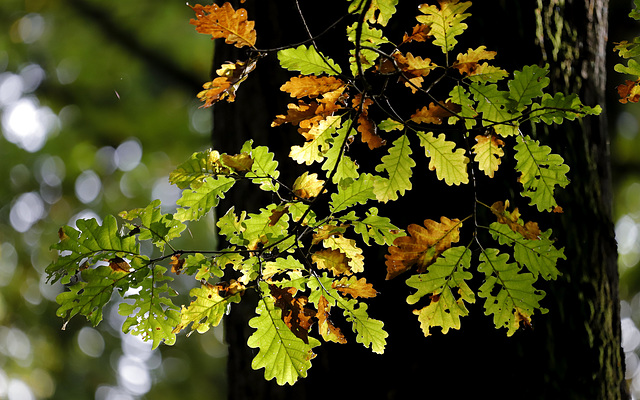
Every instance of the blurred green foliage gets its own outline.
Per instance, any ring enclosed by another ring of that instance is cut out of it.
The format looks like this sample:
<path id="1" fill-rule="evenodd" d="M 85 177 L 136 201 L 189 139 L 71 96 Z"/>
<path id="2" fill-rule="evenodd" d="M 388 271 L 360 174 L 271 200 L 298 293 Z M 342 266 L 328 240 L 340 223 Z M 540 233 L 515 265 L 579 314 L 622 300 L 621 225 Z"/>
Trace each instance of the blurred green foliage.
<path id="1" fill-rule="evenodd" d="M 86 320 L 76 319 L 62 330 L 62 320 L 55 316 L 55 297 L 63 288 L 46 284 L 42 271 L 55 254 L 48 249 L 61 225 L 72 224 L 80 216 L 100 216 L 147 205 L 152 198 L 161 198 L 165 207 L 171 208 L 177 194 L 168 185 L 167 174 L 193 152 L 210 146 L 210 112 L 200 108 L 195 96 L 209 76 L 213 47 L 211 39 L 196 33 L 189 21 L 194 12 L 183 1 L 69 0 L 3 0 L 0 4 L 0 115 L 3 121 L 0 142 L 0 174 L 4 183 L 0 189 L 0 399 L 87 399 L 138 398 L 169 399 L 206 397 L 210 399 L 225 398 L 225 346 L 221 344 L 221 331 L 179 339 L 177 345 L 150 352 L 150 344 L 121 333 L 121 320 L 111 308 L 105 313 L 106 321 L 94 330 Z M 193 239 L 188 246 L 203 247 L 211 244 L 211 220 L 190 228 Z M 184 286 L 193 284 L 185 279 Z"/>

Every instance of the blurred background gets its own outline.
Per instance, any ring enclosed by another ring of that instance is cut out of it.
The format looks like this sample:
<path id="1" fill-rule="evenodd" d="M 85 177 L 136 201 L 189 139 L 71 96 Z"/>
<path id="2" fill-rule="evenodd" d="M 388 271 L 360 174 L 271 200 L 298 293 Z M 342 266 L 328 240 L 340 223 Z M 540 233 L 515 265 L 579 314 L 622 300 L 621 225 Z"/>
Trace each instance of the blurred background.
<path id="1" fill-rule="evenodd" d="M 136 337 L 121 333 L 122 320 L 115 305 L 105 311 L 105 320 L 95 329 L 82 317 L 75 319 L 62 331 L 62 320 L 55 316 L 55 297 L 62 287 L 47 285 L 43 272 L 53 256 L 48 247 L 57 240 L 57 229 L 80 218 L 97 217 L 147 205 L 151 199 L 160 198 L 167 211 L 172 211 L 179 192 L 167 182 L 170 171 L 194 152 L 210 147 L 210 111 L 201 109 L 195 96 L 209 76 L 213 45 L 211 38 L 196 33 L 189 20 L 194 14 L 184 1 L 70 0 L 1 0 L 0 5 L 0 113 L 2 132 L 0 136 L 0 349 L 0 399 L 19 400 L 42 399 L 90 399 L 103 400 L 200 398 L 204 392 L 211 399 L 225 399 L 225 348 L 221 343 L 221 330 L 179 339 L 177 346 L 161 346 L 156 352 Z M 211 236 L 192 230 L 194 248 L 210 247 Z"/>
<path id="2" fill-rule="evenodd" d="M 1 0 L 0 5 L 0 179 L 0 388 L 0 398 L 11 400 L 50 399 L 88 399 L 105 400 L 201 398 L 204 392 L 209 399 L 225 399 L 225 350 L 220 329 L 186 339 L 181 335 L 176 344 L 153 351 L 136 337 L 122 334 L 117 308 L 109 305 L 104 322 L 94 329 L 81 317 L 74 318 L 63 331 L 61 319 L 55 316 L 55 297 L 63 288 L 47 284 L 43 272 L 53 256 L 48 246 L 56 240 L 60 225 L 73 225 L 78 218 L 99 217 L 147 205 L 150 200 L 160 198 L 167 212 L 174 208 L 179 192 L 168 184 L 167 174 L 193 152 L 210 147 L 211 112 L 201 109 L 195 96 L 210 74 L 213 45 L 208 37 L 196 33 L 189 20 L 194 14 L 183 0 L 141 1 L 113 0 Z M 625 79 L 611 69 L 620 60 L 610 51 L 608 119 L 611 129 L 615 194 L 614 212 L 620 257 L 623 344 L 627 357 L 627 379 L 640 398 L 640 330 L 640 165 L 640 104 L 618 104 L 615 87 Z M 610 44 L 640 35 L 640 27 L 626 15 L 633 7 L 632 0 L 611 0 Z M 190 248 L 211 246 L 210 219 L 191 231 Z M 194 282 L 178 282 L 187 288 Z"/>

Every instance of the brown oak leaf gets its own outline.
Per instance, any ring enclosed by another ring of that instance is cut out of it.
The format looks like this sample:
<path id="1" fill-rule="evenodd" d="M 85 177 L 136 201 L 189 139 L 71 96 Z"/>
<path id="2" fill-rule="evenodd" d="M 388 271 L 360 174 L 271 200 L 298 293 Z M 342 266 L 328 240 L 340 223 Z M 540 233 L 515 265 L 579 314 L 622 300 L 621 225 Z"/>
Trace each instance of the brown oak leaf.
<path id="1" fill-rule="evenodd" d="M 131 267 L 130 266 L 125 260 L 119 257 L 115 257 L 109 260 L 109 266 L 113 271 L 118 272 L 129 272 Z"/>
<path id="2" fill-rule="evenodd" d="M 256 32 L 254 28 L 255 22 L 247 19 L 247 11 L 242 8 L 235 10 L 229 2 L 225 2 L 221 7 L 215 4 L 203 6 L 199 4 L 194 6 L 190 6 L 196 14 L 197 19 L 191 19 L 190 24 L 195 25 L 197 32 L 205 34 L 211 34 L 213 39 L 220 38 L 224 38 L 227 44 L 232 44 L 239 48 L 247 46 L 254 47 L 256 40 Z"/>
<path id="3" fill-rule="evenodd" d="M 462 53 L 458 54 L 457 59 L 453 64 L 452 67 L 458 69 L 461 75 L 471 76 L 476 74 L 477 70 L 480 66 L 479 61 L 484 60 L 493 60 L 498 53 L 494 51 L 487 51 L 485 46 L 480 46 L 476 50 L 469 48 L 467 53 Z"/>
<path id="4" fill-rule="evenodd" d="M 316 315 L 318 319 L 318 329 L 320 334 L 324 340 L 343 344 L 348 342 L 339 328 L 334 325 L 330 320 L 330 305 L 325 297 L 321 295 L 318 304 L 318 311 Z"/>
<path id="5" fill-rule="evenodd" d="M 636 81 L 626 80 L 624 84 L 620 84 L 617 88 L 618 93 L 620 97 L 620 103 L 635 102 L 640 101 L 640 85 L 639 87 L 640 80 Z"/>
<path id="6" fill-rule="evenodd" d="M 393 246 L 389 246 L 389 254 L 385 255 L 387 270 L 386 280 L 390 280 L 416 265 L 418 274 L 425 272 L 427 267 L 432 264 L 441 253 L 451 247 L 452 243 L 458 242 L 460 237 L 459 232 L 462 222 L 456 218 L 452 220 L 444 216 L 440 218 L 440 223 L 428 219 L 424 221 L 424 227 L 413 223 L 407 227 L 408 236 L 399 237 L 394 240 Z"/>
<path id="7" fill-rule="evenodd" d="M 506 211 L 509 206 L 508 199 L 504 204 L 502 201 L 495 202 L 490 209 L 497 217 L 498 222 L 509 226 L 511 230 L 521 235 L 525 238 L 531 240 L 537 240 L 541 232 L 537 222 L 530 221 L 525 223 L 522 222 L 520 218 L 520 212 L 516 207 L 513 212 Z"/>
<path id="8" fill-rule="evenodd" d="M 370 150 L 383 146 L 387 142 L 377 134 L 377 128 L 373 121 L 368 117 L 368 107 L 373 104 L 373 100 L 366 98 L 361 104 L 362 98 L 360 93 L 353 98 L 352 103 L 354 108 L 362 107 L 358 116 L 358 124 L 357 131 L 360 132 L 362 142 L 367 144 Z"/>
<path id="9" fill-rule="evenodd" d="M 282 319 L 294 334 L 308 344 L 308 333 L 313 323 L 312 318 L 316 316 L 316 311 L 309 306 L 307 297 L 303 296 L 296 296 L 297 289 L 291 287 L 287 288 L 279 288 L 273 284 L 269 286 L 271 295 L 274 297 L 276 306 L 282 310 Z"/>
<path id="10" fill-rule="evenodd" d="M 406 33 L 404 34 L 402 44 L 404 44 L 413 41 L 420 42 L 424 42 L 431 36 L 430 33 L 431 29 L 430 25 L 424 24 L 419 24 L 413 27 L 411 35 L 409 35 Z"/>
<path id="11" fill-rule="evenodd" d="M 447 102 L 442 105 L 431 102 L 428 107 L 426 106 L 421 109 L 416 111 L 411 117 L 410 120 L 414 122 L 419 123 L 442 124 L 443 119 L 453 116 L 461 110 L 461 106 L 450 102 Z"/>

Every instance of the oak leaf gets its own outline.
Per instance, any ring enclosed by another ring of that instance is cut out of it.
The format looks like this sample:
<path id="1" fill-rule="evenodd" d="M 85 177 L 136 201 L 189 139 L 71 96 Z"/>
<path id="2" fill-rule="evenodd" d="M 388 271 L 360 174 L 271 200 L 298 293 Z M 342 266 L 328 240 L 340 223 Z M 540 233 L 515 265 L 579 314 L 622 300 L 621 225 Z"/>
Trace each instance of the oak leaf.
<path id="1" fill-rule="evenodd" d="M 113 271 L 118 272 L 129 272 L 131 267 L 130 266 L 128 262 L 127 262 L 123 259 L 119 257 L 115 257 L 109 260 L 109 266 Z"/>
<path id="2" fill-rule="evenodd" d="M 301 76 L 292 78 L 280 87 L 280 90 L 284 92 L 289 93 L 291 97 L 300 98 L 305 97 L 314 98 L 329 92 L 334 91 L 346 85 L 343 81 L 337 78 L 329 76 L 319 76 L 312 75 L 308 76 Z"/>
<path id="3" fill-rule="evenodd" d="M 424 14 L 417 17 L 418 22 L 430 25 L 431 29 L 431 33 L 434 37 L 434 45 L 440 46 L 445 54 L 452 50 L 458 42 L 455 37 L 463 33 L 467 26 L 463 21 L 472 14 L 464 13 L 471 5 L 471 1 L 460 2 L 457 0 L 439 0 L 439 8 L 434 5 L 423 4 L 419 6 L 419 10 Z"/>
<path id="4" fill-rule="evenodd" d="M 198 98 L 206 103 L 201 107 L 209 107 L 221 100 L 226 100 L 229 102 L 235 102 L 235 93 L 241 83 L 246 79 L 248 75 L 256 67 L 256 60 L 250 60 L 246 62 L 238 61 L 235 63 L 226 63 L 219 69 L 215 72 L 220 76 L 212 81 L 204 84 L 202 89 L 206 89 L 197 94 Z"/>
<path id="5" fill-rule="evenodd" d="M 282 310 L 281 318 L 289 328 L 297 337 L 301 339 L 307 344 L 309 344 L 308 332 L 313 323 L 312 318 L 316 316 L 316 311 L 309 307 L 307 297 L 303 296 L 296 296 L 297 289 L 292 287 L 286 288 L 279 288 L 274 285 L 270 285 L 269 288 L 271 294 L 275 300 L 275 306 Z"/>
<path id="6" fill-rule="evenodd" d="M 313 235 L 312 242 L 313 245 L 317 244 L 330 237 L 334 235 L 339 235 L 343 234 L 346 230 L 346 226 L 342 225 L 334 225 L 326 224 L 315 230 Z"/>
<path id="7" fill-rule="evenodd" d="M 440 223 L 429 219 L 424 221 L 424 227 L 416 224 L 412 224 L 408 226 L 407 231 L 410 235 L 396 238 L 393 243 L 394 245 L 389 247 L 389 254 L 385 254 L 387 270 L 386 280 L 392 279 L 416 265 L 418 274 L 426 271 L 426 268 L 434 262 L 440 254 L 451 247 L 452 243 L 458 242 L 460 237 L 459 232 L 462 222 L 456 218 L 452 220 L 444 216 L 440 218 Z"/>
<path id="8" fill-rule="evenodd" d="M 365 278 L 358 279 L 354 276 L 349 277 L 351 278 L 343 277 L 341 280 L 333 282 L 332 287 L 342 293 L 347 294 L 354 298 L 362 297 L 365 298 L 371 298 L 377 296 L 377 291 L 374 289 L 372 284 L 366 282 Z"/>
<path id="9" fill-rule="evenodd" d="M 498 169 L 501 162 L 501 157 L 505 154 L 501 147 L 504 146 L 504 142 L 495 135 L 490 133 L 488 136 L 479 135 L 475 138 L 477 142 L 472 148 L 474 154 L 476 155 L 475 160 L 478 164 L 479 169 L 485 173 L 488 177 L 493 178 L 495 173 Z"/>
<path id="10" fill-rule="evenodd" d="M 487 51 L 485 46 L 481 46 L 476 49 L 468 49 L 467 53 L 458 53 L 457 60 L 453 63 L 452 68 L 457 68 L 461 75 L 468 76 L 472 76 L 476 74 L 480 66 L 479 61 L 484 60 L 493 60 L 498 52 L 492 51 Z"/>
<path id="11" fill-rule="evenodd" d="M 352 273 L 349 267 L 347 256 L 342 251 L 331 249 L 324 249 L 313 253 L 311 257 L 313 262 L 317 265 L 319 269 L 326 269 L 332 271 L 334 275 L 351 275 Z"/>
<path id="12" fill-rule="evenodd" d="M 359 94 L 353 97 L 352 103 L 354 108 L 361 107 L 358 117 L 358 124 L 357 131 L 360 132 L 362 142 L 367 144 L 370 150 L 383 146 L 387 142 L 376 133 L 377 128 L 373 121 L 369 118 L 368 111 L 369 106 L 373 104 L 373 100 L 367 98 L 362 101 L 362 96 Z"/>
<path id="13" fill-rule="evenodd" d="M 425 42 L 427 38 L 431 36 L 430 34 L 431 26 L 424 24 L 419 24 L 414 26 L 410 35 L 406 33 L 404 34 L 402 44 L 408 43 L 412 41 L 419 42 Z"/>
<path id="14" fill-rule="evenodd" d="M 629 102 L 636 102 L 640 101 L 640 86 L 638 85 L 638 81 L 625 80 L 625 84 L 620 84 L 617 88 L 618 93 L 620 97 L 619 101 L 623 104 Z"/>
<path id="15" fill-rule="evenodd" d="M 428 58 L 424 59 L 418 56 L 414 56 L 410 53 L 403 55 L 401 52 L 397 51 L 392 54 L 397 67 L 401 72 L 401 76 L 399 80 L 405 84 L 413 93 L 416 93 L 422 86 L 424 79 L 431 71 L 437 67 Z"/>
<path id="16" fill-rule="evenodd" d="M 318 329 L 320 334 L 324 340 L 343 344 L 348 342 L 339 328 L 334 325 L 329 319 L 331 306 L 324 296 L 320 296 L 318 303 L 318 311 L 316 315 L 318 322 Z"/>
<path id="17" fill-rule="evenodd" d="M 196 14 L 197 19 L 191 19 L 190 24 L 195 25 L 197 32 L 205 34 L 211 34 L 213 39 L 220 38 L 224 38 L 227 44 L 232 44 L 239 48 L 247 46 L 254 47 L 256 40 L 256 32 L 254 28 L 255 22 L 248 20 L 247 11 L 242 8 L 235 10 L 229 2 L 225 2 L 221 7 L 215 4 L 203 6 L 199 4 L 194 6 L 190 6 Z"/>
<path id="18" fill-rule="evenodd" d="M 175 254 L 171 256 L 169 264 L 171 268 L 172 273 L 179 274 L 183 268 L 185 261 L 184 259 L 181 259 L 181 254 Z"/>
<path id="19" fill-rule="evenodd" d="M 325 181 L 318 179 L 318 175 L 315 173 L 309 174 L 307 170 L 303 174 L 296 179 L 293 185 L 293 192 L 297 197 L 305 199 L 309 199 L 318 196 L 322 191 L 324 187 Z"/>
<path id="20" fill-rule="evenodd" d="M 456 114 L 462 108 L 458 105 L 447 101 L 446 103 L 440 104 L 430 103 L 428 107 L 426 106 L 418 110 L 411 116 L 410 120 L 419 124 L 421 123 L 442 124 L 443 119 L 447 118 Z"/>
<path id="21" fill-rule="evenodd" d="M 541 233 L 537 222 L 529 221 L 525 223 L 520 219 L 520 213 L 517 207 L 511 212 L 508 211 L 509 204 L 508 200 L 504 203 L 501 201 L 495 202 L 490 208 L 493 214 L 495 214 L 499 223 L 508 225 L 511 230 L 521 235 L 525 238 L 531 240 L 538 240 Z"/>

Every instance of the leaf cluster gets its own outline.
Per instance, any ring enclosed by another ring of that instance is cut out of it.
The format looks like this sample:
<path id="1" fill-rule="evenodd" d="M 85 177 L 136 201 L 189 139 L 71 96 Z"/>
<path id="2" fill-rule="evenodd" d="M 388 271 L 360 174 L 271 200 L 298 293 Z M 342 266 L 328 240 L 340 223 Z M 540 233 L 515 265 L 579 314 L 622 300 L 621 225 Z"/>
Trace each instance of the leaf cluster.
<path id="1" fill-rule="evenodd" d="M 365 263 L 364 246 L 387 246 L 387 280 L 407 274 L 406 284 L 414 292 L 407 297 L 408 304 L 427 303 L 415 311 L 425 337 L 437 326 L 444 333 L 461 327 L 461 319 L 469 313 L 467 305 L 482 297 L 486 314 L 509 335 L 532 324 L 533 314 L 548 312 L 540 305 L 545 293 L 534 286 L 538 279 L 553 280 L 560 275 L 556 262 L 566 256 L 555 246 L 551 230 L 542 231 L 536 222 L 523 220 L 517 207 L 510 211 L 508 201 L 489 199 L 490 207 L 477 198 L 479 178 L 494 179 L 512 154 L 518 180 L 512 185 L 536 212 L 562 212 L 554 193 L 569 183 L 563 158 L 520 129 L 527 124 L 557 124 L 601 112 L 599 107 L 585 107 L 577 96 L 547 93 L 549 67 L 532 65 L 510 73 L 492 64 L 498 54 L 483 47 L 459 51 L 457 38 L 466 31 L 471 1 L 446 0 L 420 6 L 415 25 L 399 39 L 386 38 L 384 28 L 396 12 L 397 0 L 351 0 L 345 5 L 346 39 L 350 46 L 349 65 L 342 66 L 315 46 L 315 40 L 271 50 L 256 48 L 256 28 L 244 9 L 235 10 L 230 4 L 192 7 L 198 19 L 190 20 L 199 32 L 246 50 L 249 58 L 222 65 L 198 95 L 206 108 L 220 101 L 234 102 L 240 86 L 260 64 L 261 58 L 274 55 L 292 76 L 279 88 L 293 100 L 272 122 L 272 127 L 289 124 L 299 133 L 299 142 L 290 146 L 289 159 L 306 169 L 292 182 L 281 182 L 279 162 L 269 148 L 248 141 L 234 154 L 224 154 L 212 149 L 195 153 L 170 174 L 170 182 L 182 190 L 175 213 L 163 214 L 158 200 L 143 208 L 120 213 L 121 225 L 110 215 L 100 225 L 96 220 L 79 221 L 77 228 L 62 227 L 55 249 L 60 257 L 46 268 L 51 280 L 66 283 L 69 290 L 59 295 L 59 315 L 67 320 L 80 313 L 94 324 L 100 323 L 102 309 L 116 291 L 124 299 L 118 310 L 126 319 L 122 329 L 154 343 L 174 344 L 177 333 L 208 332 L 250 290 L 259 293 L 248 346 L 258 349 L 252 365 L 280 384 L 292 384 L 307 375 L 316 347 L 325 342 L 345 343 L 354 340 L 377 353 L 384 353 L 387 335 L 383 322 L 372 317 L 366 300 L 377 296 Z M 393 202 L 410 193 L 417 159 L 424 156 L 442 188 L 469 185 L 476 195 L 458 218 L 427 219 L 404 230 L 379 213 L 377 204 Z M 172 241 L 214 209 L 239 180 L 251 183 L 256 191 L 268 192 L 274 201 L 253 213 L 232 208 L 217 219 L 216 226 L 225 243 L 217 249 L 187 250 L 175 248 Z M 173 304 L 172 274 L 192 275 L 200 284 L 190 291 L 190 304 Z M 417 108 L 395 110 L 389 88 L 398 87 L 405 96 L 413 96 Z M 358 145 L 367 151 L 375 165 L 370 169 L 362 168 L 352 149 Z M 153 244 L 156 256 L 142 254 L 140 241 Z M 480 274 L 484 282 L 474 289 L 469 282 Z M 341 313 L 341 324 L 333 323 L 332 314 Z M 434 86 L 447 96 L 436 98 Z"/>

